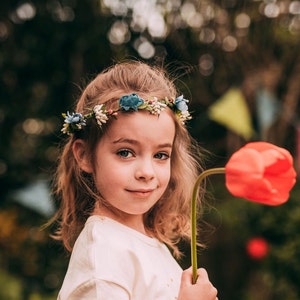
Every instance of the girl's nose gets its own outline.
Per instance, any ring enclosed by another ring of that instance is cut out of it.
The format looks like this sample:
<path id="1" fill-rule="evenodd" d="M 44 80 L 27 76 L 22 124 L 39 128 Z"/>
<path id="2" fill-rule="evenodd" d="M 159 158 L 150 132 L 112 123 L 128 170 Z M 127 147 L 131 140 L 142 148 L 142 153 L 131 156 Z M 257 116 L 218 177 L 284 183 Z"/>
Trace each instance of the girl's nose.
<path id="1" fill-rule="evenodd" d="M 155 173 L 152 161 L 149 159 L 141 159 L 138 163 L 136 169 L 135 175 L 136 179 L 140 180 L 144 180 L 147 181 L 152 179 L 155 177 Z"/>

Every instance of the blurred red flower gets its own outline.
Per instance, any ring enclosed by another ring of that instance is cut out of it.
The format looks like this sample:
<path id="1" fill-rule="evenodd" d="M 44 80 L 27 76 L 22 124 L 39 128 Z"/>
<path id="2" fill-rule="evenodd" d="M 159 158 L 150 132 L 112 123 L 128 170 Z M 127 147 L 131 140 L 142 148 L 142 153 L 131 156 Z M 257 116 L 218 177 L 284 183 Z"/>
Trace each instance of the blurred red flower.
<path id="1" fill-rule="evenodd" d="M 257 237 L 249 240 L 246 246 L 246 249 L 247 253 L 252 259 L 259 260 L 263 259 L 268 254 L 269 250 L 269 246 L 267 242 L 264 238 L 258 237 Z"/>
<path id="2" fill-rule="evenodd" d="M 226 179 L 226 186 L 230 193 L 235 196 L 247 199 L 251 201 L 269 205 L 279 205 L 287 201 L 289 197 L 289 193 L 296 181 L 296 173 L 293 166 L 293 159 L 290 153 L 285 149 L 266 142 L 253 142 L 247 144 L 232 155 L 225 167 Z"/>

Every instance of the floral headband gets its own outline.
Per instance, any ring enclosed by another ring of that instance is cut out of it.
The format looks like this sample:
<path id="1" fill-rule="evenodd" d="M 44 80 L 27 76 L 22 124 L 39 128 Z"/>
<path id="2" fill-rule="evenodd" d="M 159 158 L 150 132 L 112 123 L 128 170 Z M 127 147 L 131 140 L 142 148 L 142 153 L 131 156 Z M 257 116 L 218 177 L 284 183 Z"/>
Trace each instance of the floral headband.
<path id="1" fill-rule="evenodd" d="M 80 131 L 85 126 L 88 119 L 95 118 L 100 128 L 102 127 L 102 125 L 108 121 L 110 117 L 116 117 L 119 111 L 131 111 L 146 110 L 150 112 L 151 114 L 158 115 L 167 107 L 171 108 L 173 110 L 180 121 L 183 125 L 187 120 L 191 119 L 187 104 L 190 101 L 184 99 L 182 95 L 174 99 L 168 99 L 167 97 L 164 99 L 158 99 L 156 96 L 149 100 L 145 100 L 140 98 L 137 94 L 133 93 L 131 94 L 122 96 L 119 100 L 119 108 L 116 110 L 108 109 L 107 111 L 104 104 L 99 104 L 95 106 L 89 114 L 84 115 L 75 112 L 71 113 L 68 112 L 61 115 L 64 117 L 64 124 L 61 130 L 64 134 L 72 135 L 76 131 Z"/>

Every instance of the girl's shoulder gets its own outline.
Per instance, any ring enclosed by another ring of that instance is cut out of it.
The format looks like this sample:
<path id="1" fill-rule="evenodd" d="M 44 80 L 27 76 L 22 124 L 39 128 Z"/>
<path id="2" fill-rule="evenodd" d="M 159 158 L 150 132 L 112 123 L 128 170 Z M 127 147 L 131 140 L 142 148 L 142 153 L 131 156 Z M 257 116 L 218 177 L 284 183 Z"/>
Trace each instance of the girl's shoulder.
<path id="1" fill-rule="evenodd" d="M 89 217 L 79 237 L 84 236 L 87 241 L 88 242 L 104 244 L 107 246 L 112 245 L 113 247 L 118 246 L 120 250 L 128 246 L 154 247 L 157 248 L 164 247 L 164 245 L 156 239 L 145 235 L 135 230 L 112 219 L 104 216 L 94 215 Z"/>

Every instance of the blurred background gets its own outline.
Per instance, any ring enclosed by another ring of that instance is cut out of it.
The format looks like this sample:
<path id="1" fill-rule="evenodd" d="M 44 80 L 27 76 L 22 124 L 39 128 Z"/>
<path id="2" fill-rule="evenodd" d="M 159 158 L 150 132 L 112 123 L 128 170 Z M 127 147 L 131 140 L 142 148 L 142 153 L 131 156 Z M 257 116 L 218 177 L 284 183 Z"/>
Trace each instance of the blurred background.
<path id="1" fill-rule="evenodd" d="M 300 84 L 300 1 L 283 0 L 63 0 L 27 1 L 1 0 L 0 5 L 0 300 L 55 300 L 67 267 L 68 257 L 61 245 L 49 238 L 49 230 L 41 230 L 41 226 L 52 216 L 56 208 L 50 189 L 59 151 L 63 138 L 60 132 L 62 121 L 61 113 L 71 109 L 82 87 L 99 72 L 114 63 L 127 59 L 137 59 L 165 67 L 177 79 L 176 84 L 190 103 L 194 118 L 188 125 L 191 133 L 203 147 L 212 153 L 206 163 L 208 167 L 223 166 L 234 151 L 249 141 L 263 140 L 287 148 L 295 158 L 295 166 L 298 172 L 300 141 L 299 110 Z M 202 236 L 207 242 L 207 249 L 199 251 L 199 265 L 206 267 L 212 281 L 218 289 L 220 300 L 270 300 L 289 300 L 300 299 L 300 225 L 299 184 L 295 186 L 287 203 L 278 207 L 267 207 L 232 197 L 225 188 L 223 175 L 211 177 L 208 189 L 211 200 L 204 212 L 205 229 Z M 181 245 L 187 256 L 179 263 L 184 267 L 190 264 L 189 245 Z"/>

